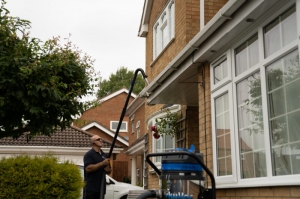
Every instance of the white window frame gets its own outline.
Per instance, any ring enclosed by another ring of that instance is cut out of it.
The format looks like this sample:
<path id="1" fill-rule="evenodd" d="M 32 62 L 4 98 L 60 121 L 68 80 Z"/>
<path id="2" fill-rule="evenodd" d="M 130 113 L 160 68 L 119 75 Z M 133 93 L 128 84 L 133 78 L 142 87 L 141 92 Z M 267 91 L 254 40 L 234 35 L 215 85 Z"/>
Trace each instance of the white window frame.
<path id="1" fill-rule="evenodd" d="M 230 55 L 230 51 L 228 51 L 222 55 L 214 61 L 211 65 L 212 70 L 211 71 L 210 75 L 211 81 L 211 88 L 212 92 L 220 88 L 230 82 L 231 82 L 232 76 L 232 68 L 231 70 L 232 59 Z M 218 65 L 224 61 L 225 59 L 227 63 L 227 77 L 223 79 L 215 84 L 214 81 L 215 74 L 214 73 L 214 68 Z"/>
<path id="2" fill-rule="evenodd" d="M 233 105 L 232 100 L 233 102 L 232 95 L 232 84 L 228 84 L 212 94 L 211 99 L 212 104 L 211 108 L 212 114 L 215 117 L 212 117 L 212 130 L 213 150 L 213 158 L 214 166 L 213 164 L 214 171 L 214 175 L 217 183 L 228 183 L 237 182 L 236 172 L 236 164 L 232 161 L 236 159 L 235 154 L 236 149 L 235 148 L 235 141 L 234 136 L 232 136 L 234 133 L 234 120 L 233 113 L 232 108 L 233 110 Z M 231 143 L 231 148 L 232 168 L 232 175 L 224 176 L 218 176 L 217 173 L 217 150 L 216 152 L 217 143 L 216 138 L 217 140 L 216 133 L 215 134 L 216 130 L 215 109 L 215 99 L 225 94 L 228 93 L 228 95 L 229 101 L 228 99 L 229 105 L 230 129 L 231 135 L 230 139 Z"/>
<path id="3" fill-rule="evenodd" d="M 121 129 L 120 127 L 119 132 L 128 132 L 128 122 L 124 121 L 123 120 L 122 124 L 125 124 L 125 129 Z M 117 129 L 118 128 L 114 129 L 112 127 L 115 122 L 116 123 L 117 123 L 118 126 L 119 122 L 120 121 L 110 121 L 110 130 L 111 130 L 115 132 Z"/>
<path id="4" fill-rule="evenodd" d="M 273 176 L 272 169 L 272 159 L 269 129 L 269 118 L 267 109 L 264 109 L 263 114 L 266 159 L 267 175 L 266 177 L 252 178 L 241 179 L 241 175 L 239 145 L 238 125 L 237 102 L 236 98 L 237 94 L 236 85 L 242 80 L 254 73 L 260 72 L 262 95 L 262 107 L 268 108 L 266 81 L 266 67 L 275 61 L 283 57 L 298 48 L 298 52 L 300 56 L 300 0 L 289 1 L 286 5 L 281 7 L 281 9 L 273 10 L 272 14 L 262 23 L 256 28 L 238 38 L 244 38 L 236 43 L 225 53 L 231 60 L 235 60 L 234 56 L 235 56 L 234 50 L 240 45 L 252 36 L 256 32 L 258 33 L 259 51 L 259 63 L 235 77 L 235 62 L 232 61 L 230 65 L 231 75 L 230 79 L 225 80 L 214 85 L 213 72 L 213 65 L 211 65 L 211 69 L 212 113 L 213 151 L 213 163 L 214 173 L 216 174 L 217 170 L 216 153 L 216 142 L 214 133 L 215 131 L 215 122 L 214 101 L 215 98 L 225 92 L 230 93 L 232 89 L 231 98 L 232 107 L 230 111 L 233 115 L 233 132 L 231 140 L 233 139 L 236 147 L 233 152 L 235 153 L 232 159 L 233 167 L 233 176 L 219 177 L 215 175 L 217 188 L 228 188 L 269 186 L 296 185 L 300 185 L 300 174 L 289 175 Z M 269 23 L 293 5 L 296 3 L 297 33 L 297 39 L 269 56 L 265 58 L 264 53 L 263 28 Z M 219 57 L 215 62 L 219 60 Z"/>
<path id="5" fill-rule="evenodd" d="M 136 124 L 136 134 L 137 140 L 140 136 L 140 119 Z"/>
<path id="6" fill-rule="evenodd" d="M 170 8 L 175 5 L 174 0 L 171 0 L 166 6 L 165 8 L 160 15 L 157 20 L 154 24 L 153 29 L 153 60 L 155 60 L 169 44 L 175 36 L 175 7 L 173 8 L 174 13 L 171 13 L 172 9 Z M 167 36 L 166 41 L 161 37 L 163 36 L 162 31 L 165 29 L 163 28 L 167 28 L 166 32 Z M 163 47 L 163 42 L 165 42 L 165 44 Z M 170 18 L 173 17 L 173 19 Z"/>
<path id="7" fill-rule="evenodd" d="M 131 130 L 132 130 L 131 134 L 134 134 L 135 130 L 134 116 L 134 114 L 131 118 Z"/>

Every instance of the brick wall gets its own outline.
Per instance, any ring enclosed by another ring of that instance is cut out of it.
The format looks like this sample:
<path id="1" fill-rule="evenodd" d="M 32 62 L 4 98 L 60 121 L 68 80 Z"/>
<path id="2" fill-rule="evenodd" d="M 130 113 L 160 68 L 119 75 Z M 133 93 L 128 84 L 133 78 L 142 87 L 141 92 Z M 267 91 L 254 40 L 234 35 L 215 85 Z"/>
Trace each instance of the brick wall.
<path id="1" fill-rule="evenodd" d="M 122 93 L 100 104 L 98 107 L 90 109 L 84 112 L 77 123 L 73 124 L 79 127 L 81 127 L 92 122 L 98 122 L 102 125 L 108 129 L 110 129 L 110 121 L 119 121 L 127 96 L 127 93 Z M 127 133 L 119 132 L 119 135 L 122 136 L 127 135 Z M 127 121 L 128 123 L 128 117 L 125 116 L 123 120 L 124 122 Z M 132 102 L 133 98 L 131 97 L 128 104 Z"/>
<path id="2" fill-rule="evenodd" d="M 198 107 L 187 107 L 186 116 L 186 136 L 187 144 L 186 148 L 190 148 L 190 145 L 193 144 L 198 152 L 199 150 L 199 120 Z"/>
<path id="3" fill-rule="evenodd" d="M 300 197 L 300 187 L 298 186 L 289 186 L 287 187 L 270 187 L 250 188 L 243 188 L 229 189 L 225 189 L 217 190 L 217 199 L 289 199 L 299 199 Z"/>
<path id="4" fill-rule="evenodd" d="M 228 1 L 229 0 L 205 0 L 204 3 L 204 11 L 205 9 L 204 18 L 204 23 L 207 24 L 215 15 Z"/>
<path id="5" fill-rule="evenodd" d="M 203 74 L 204 80 L 202 79 L 202 75 L 200 74 L 199 73 L 198 80 L 200 82 L 204 81 L 204 87 L 199 84 L 198 88 L 199 98 L 199 143 L 199 147 L 202 154 L 203 152 L 204 158 L 204 163 L 213 174 L 213 164 L 212 137 L 211 115 L 211 105 L 210 84 L 210 65 L 209 63 L 205 63 L 201 69 Z M 210 181 L 208 176 L 207 178 L 209 182 Z"/>

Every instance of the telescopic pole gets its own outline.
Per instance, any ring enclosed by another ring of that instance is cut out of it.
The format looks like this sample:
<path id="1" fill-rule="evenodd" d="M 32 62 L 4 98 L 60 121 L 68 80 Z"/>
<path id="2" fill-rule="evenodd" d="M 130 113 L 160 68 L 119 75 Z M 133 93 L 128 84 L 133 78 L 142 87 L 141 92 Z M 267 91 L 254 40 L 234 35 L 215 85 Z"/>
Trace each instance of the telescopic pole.
<path id="1" fill-rule="evenodd" d="M 133 87 L 135 83 L 136 78 L 139 71 L 141 72 L 143 77 L 148 84 L 146 77 L 147 79 L 147 76 L 144 71 L 143 69 L 139 68 L 135 71 L 131 84 L 127 97 L 125 103 L 124 107 L 121 114 L 120 118 L 115 135 L 109 152 L 108 157 L 109 158 L 110 158 L 116 141 L 118 135 L 123 119 L 126 112 L 127 107 L 133 88 Z M 106 184 L 105 175 L 103 175 L 101 183 L 100 198 L 100 199 L 104 199 L 104 189 Z"/>

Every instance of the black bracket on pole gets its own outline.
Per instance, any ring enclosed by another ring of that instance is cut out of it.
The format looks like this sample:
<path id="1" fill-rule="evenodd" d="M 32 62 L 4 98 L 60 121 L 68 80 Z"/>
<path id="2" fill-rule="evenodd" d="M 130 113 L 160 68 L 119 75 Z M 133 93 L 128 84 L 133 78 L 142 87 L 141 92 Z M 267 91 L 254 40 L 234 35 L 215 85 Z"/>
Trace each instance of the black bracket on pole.
<path id="1" fill-rule="evenodd" d="M 135 71 L 131 84 L 128 94 L 128 95 L 125 102 L 124 107 L 121 114 L 115 135 L 109 152 L 108 157 L 109 158 L 110 158 L 116 141 L 118 136 L 119 131 L 124 117 L 132 91 L 134 86 L 137 75 L 139 71 L 142 73 L 144 79 L 146 80 L 147 76 L 144 71 L 143 69 L 139 68 Z M 102 180 L 100 194 L 100 199 L 104 199 L 104 185 L 106 185 L 105 175 L 102 176 L 104 176 Z"/>

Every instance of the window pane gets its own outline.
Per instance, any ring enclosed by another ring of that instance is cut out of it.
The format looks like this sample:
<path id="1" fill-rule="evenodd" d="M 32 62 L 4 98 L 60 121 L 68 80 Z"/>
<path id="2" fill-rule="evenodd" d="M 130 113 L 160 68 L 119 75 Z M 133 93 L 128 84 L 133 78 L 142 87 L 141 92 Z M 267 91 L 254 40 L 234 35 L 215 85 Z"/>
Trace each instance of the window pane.
<path id="1" fill-rule="evenodd" d="M 154 35 L 154 41 L 155 39 L 154 44 L 154 57 L 157 57 L 159 53 L 159 48 L 158 43 L 159 45 L 158 39 L 159 41 L 158 32 L 158 24 L 155 28 L 154 33 L 155 37 Z"/>
<path id="2" fill-rule="evenodd" d="M 284 73 L 285 81 L 286 83 L 293 82 L 291 81 L 297 80 L 300 78 L 300 74 L 299 59 L 298 51 L 297 50 L 289 54 L 283 59 L 284 69 L 285 75 Z"/>
<path id="3" fill-rule="evenodd" d="M 243 44 L 239 47 L 236 50 L 235 56 L 236 64 L 236 75 L 238 75 L 247 70 L 247 44 L 245 43 Z"/>
<path id="4" fill-rule="evenodd" d="M 170 7 L 170 12 L 169 10 L 170 16 L 170 24 L 169 22 L 170 26 L 169 29 L 170 27 L 170 35 L 172 39 L 174 36 L 174 26 L 175 28 L 174 23 L 175 20 L 174 16 L 175 12 L 174 14 L 174 6 L 175 8 L 174 3 L 172 3 Z"/>
<path id="5" fill-rule="evenodd" d="M 227 71 L 227 60 L 225 60 L 218 65 L 214 67 L 214 81 L 215 85 L 217 83 L 228 76 Z"/>
<path id="6" fill-rule="evenodd" d="M 135 129 L 134 121 L 133 119 L 131 125 L 132 123 L 132 133 L 134 133 Z"/>
<path id="7" fill-rule="evenodd" d="M 160 153 L 163 152 L 161 147 L 162 143 L 162 137 L 158 138 L 160 139 L 152 139 L 156 142 L 155 145 L 155 151 L 156 153 Z M 155 161 L 158 162 L 162 161 L 161 160 L 161 158 L 162 157 L 159 156 L 155 157 Z"/>
<path id="8" fill-rule="evenodd" d="M 217 153 L 218 170 L 217 172 L 219 176 L 227 175 L 231 175 L 232 173 L 232 169 L 231 164 L 232 166 L 231 157 L 231 142 L 230 138 L 231 134 L 230 129 L 229 108 L 229 106 L 228 93 L 227 93 L 220 97 L 215 100 L 216 108 L 220 108 L 221 109 L 215 111 L 216 113 L 216 119 L 215 117 L 216 123 L 216 130 L 215 135 L 216 133 L 217 150 L 216 148 L 218 155 Z"/>
<path id="9" fill-rule="evenodd" d="M 250 178 L 266 177 L 267 175 L 266 166 L 265 151 L 260 151 L 258 152 L 252 152 L 244 153 L 241 157 L 241 168 L 242 166 L 241 176 L 243 179 Z"/>
<path id="10" fill-rule="evenodd" d="M 126 130 L 126 123 L 122 122 L 120 129 L 121 130 Z"/>
<path id="11" fill-rule="evenodd" d="M 293 8 L 289 10 L 289 11 L 282 15 L 282 19 L 281 17 L 282 23 L 282 32 L 283 42 L 283 46 L 285 46 L 293 41 L 297 38 L 297 23 L 295 10 L 296 10 L 294 6 Z"/>
<path id="12" fill-rule="evenodd" d="M 259 154 L 265 154 L 264 134 L 263 121 L 262 105 L 261 92 L 261 81 L 260 76 L 258 72 L 237 84 L 238 120 L 239 136 L 239 140 L 241 163 L 241 174 L 242 178 L 253 178 L 266 176 L 266 160 L 264 155 L 262 156 Z"/>
<path id="13" fill-rule="evenodd" d="M 168 38 L 168 29 L 167 25 L 163 27 L 162 32 L 162 48 L 164 49 L 169 41 Z"/>
<path id="14" fill-rule="evenodd" d="M 299 131 L 300 127 L 299 123 L 300 119 L 300 107 L 299 102 L 300 92 L 298 91 L 300 86 L 299 69 L 299 59 L 298 50 L 295 51 L 278 60 L 277 62 L 267 67 L 267 81 L 269 85 L 272 81 L 272 86 L 268 86 L 268 104 L 270 119 L 270 132 L 272 152 L 273 175 L 277 176 L 281 175 L 300 174 L 300 169 L 299 169 L 300 161 L 299 157 L 300 153 L 300 136 Z M 274 83 L 277 86 L 273 86 Z M 274 89 L 271 92 L 270 89 Z M 276 70 L 272 69 L 276 68 Z"/>
<path id="15" fill-rule="evenodd" d="M 253 66 L 258 63 L 259 59 L 258 40 L 258 35 L 256 34 L 246 41 L 240 46 L 236 49 L 235 50 L 236 71 L 236 75 L 238 75 L 245 71 Z"/>
<path id="16" fill-rule="evenodd" d="M 300 109 L 300 103 L 299 99 L 300 95 L 300 89 L 299 87 L 300 83 L 300 78 L 299 80 L 295 81 L 292 83 L 287 85 L 286 87 L 286 91 L 287 107 L 287 111 L 290 111 L 288 112 L 295 110 Z"/>
<path id="17" fill-rule="evenodd" d="M 249 43 L 248 41 L 249 57 L 249 68 L 250 68 L 255 65 L 259 62 L 259 54 L 258 39 L 258 35 L 253 36 L 255 37 L 250 38 Z"/>
<path id="18" fill-rule="evenodd" d="M 270 116 L 273 117 L 279 116 L 285 113 L 285 105 L 286 103 L 284 97 L 284 89 L 282 88 L 277 90 L 276 90 L 270 93 L 269 94 L 269 108 Z"/>
<path id="19" fill-rule="evenodd" d="M 164 149 L 166 150 L 174 148 L 173 141 L 173 139 L 171 135 L 164 135 L 165 141 L 164 140 L 165 145 Z"/>
<path id="20" fill-rule="evenodd" d="M 116 122 L 112 122 L 112 129 L 117 129 L 118 123 Z"/>
<path id="21" fill-rule="evenodd" d="M 279 23 L 279 19 L 278 19 L 274 21 L 267 26 L 265 27 L 264 34 L 265 55 L 267 57 L 275 52 L 280 49 L 281 46 L 280 41 L 280 34 Z"/>
<path id="22" fill-rule="evenodd" d="M 283 84 L 283 67 L 282 60 L 279 60 L 268 66 L 267 70 L 268 82 L 267 80 L 268 90 L 271 91 L 282 86 Z"/>
<path id="23" fill-rule="evenodd" d="M 276 19 L 264 28 L 264 36 L 265 52 L 265 56 L 267 57 L 293 41 L 297 39 L 297 22 L 295 10 L 295 6 L 286 12 L 281 15 Z"/>

